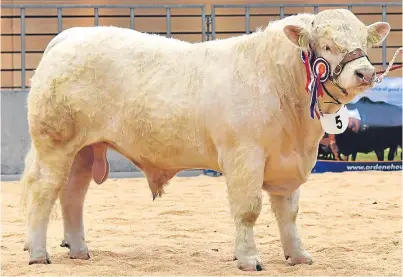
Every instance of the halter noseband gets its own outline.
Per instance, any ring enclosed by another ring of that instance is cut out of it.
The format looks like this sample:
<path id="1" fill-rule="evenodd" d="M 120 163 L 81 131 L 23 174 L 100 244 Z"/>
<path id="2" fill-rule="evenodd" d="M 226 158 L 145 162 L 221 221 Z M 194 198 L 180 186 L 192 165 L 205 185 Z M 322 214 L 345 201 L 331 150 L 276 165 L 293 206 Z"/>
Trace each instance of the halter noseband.
<path id="1" fill-rule="evenodd" d="M 333 72 L 333 78 L 339 77 L 339 76 L 344 68 L 345 65 L 350 62 L 360 58 L 362 57 L 366 57 L 370 62 L 369 58 L 364 51 L 360 48 L 356 48 L 356 49 L 346 54 L 342 60 L 335 68 Z"/>
<path id="2" fill-rule="evenodd" d="M 330 76 L 329 80 L 331 80 L 334 85 L 335 85 L 346 95 L 348 94 L 346 90 L 344 88 L 340 87 L 337 81 L 337 79 L 340 75 L 344 68 L 346 64 L 362 57 L 366 57 L 371 64 L 371 62 L 369 58 L 365 52 L 360 48 L 357 48 L 352 51 L 348 53 L 344 56 L 342 60 L 335 68 L 332 76 Z"/>

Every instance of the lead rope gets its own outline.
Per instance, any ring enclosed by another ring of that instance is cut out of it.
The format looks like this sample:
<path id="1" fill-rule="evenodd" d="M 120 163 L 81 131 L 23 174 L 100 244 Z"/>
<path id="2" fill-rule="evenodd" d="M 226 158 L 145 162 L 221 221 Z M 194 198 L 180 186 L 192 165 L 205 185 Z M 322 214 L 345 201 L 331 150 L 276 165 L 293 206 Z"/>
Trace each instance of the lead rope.
<path id="1" fill-rule="evenodd" d="M 383 73 L 382 75 L 378 76 L 375 78 L 375 82 L 379 83 L 383 81 L 383 79 L 387 76 L 389 72 L 395 70 L 399 68 L 402 68 L 402 65 L 393 66 L 393 62 L 394 63 L 396 59 L 398 54 L 403 54 L 403 47 L 400 47 L 395 53 L 393 57 L 389 63 L 388 67 L 384 70 L 378 71 L 377 74 Z"/>

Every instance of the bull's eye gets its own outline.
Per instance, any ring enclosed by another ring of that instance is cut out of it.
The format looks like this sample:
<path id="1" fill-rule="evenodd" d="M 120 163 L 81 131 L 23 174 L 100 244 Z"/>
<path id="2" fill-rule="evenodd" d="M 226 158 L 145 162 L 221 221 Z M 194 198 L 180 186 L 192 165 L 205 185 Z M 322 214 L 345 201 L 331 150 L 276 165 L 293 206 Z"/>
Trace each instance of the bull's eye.
<path id="1" fill-rule="evenodd" d="M 324 50 L 327 51 L 331 51 L 330 47 L 329 46 L 325 46 Z"/>

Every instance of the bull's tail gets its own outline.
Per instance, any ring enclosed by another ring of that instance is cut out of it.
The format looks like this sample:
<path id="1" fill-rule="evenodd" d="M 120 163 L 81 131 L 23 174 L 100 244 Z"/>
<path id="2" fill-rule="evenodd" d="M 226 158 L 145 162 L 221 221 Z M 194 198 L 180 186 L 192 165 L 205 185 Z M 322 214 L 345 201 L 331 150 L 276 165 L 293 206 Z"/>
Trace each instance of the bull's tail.
<path id="1" fill-rule="evenodd" d="M 33 191 L 37 193 L 41 190 L 46 190 L 46 188 L 38 188 L 34 186 L 38 185 L 36 183 L 43 173 L 40 168 L 37 155 L 37 150 L 32 142 L 30 148 L 25 158 L 25 166 L 21 180 L 22 188 L 20 203 L 22 211 L 25 214 L 27 211 L 28 202 L 33 200 L 28 197 L 35 197 L 35 195 L 30 195 Z M 57 210 L 53 209 L 52 215 L 57 217 Z"/>
<path id="2" fill-rule="evenodd" d="M 25 166 L 21 181 L 22 185 L 21 204 L 22 207 L 24 211 L 25 211 L 27 204 L 28 193 L 30 185 L 33 183 L 32 181 L 37 178 L 40 173 L 36 163 L 35 164 L 36 156 L 36 152 L 33 144 L 31 143 L 30 149 L 29 149 L 28 153 L 25 158 Z"/>

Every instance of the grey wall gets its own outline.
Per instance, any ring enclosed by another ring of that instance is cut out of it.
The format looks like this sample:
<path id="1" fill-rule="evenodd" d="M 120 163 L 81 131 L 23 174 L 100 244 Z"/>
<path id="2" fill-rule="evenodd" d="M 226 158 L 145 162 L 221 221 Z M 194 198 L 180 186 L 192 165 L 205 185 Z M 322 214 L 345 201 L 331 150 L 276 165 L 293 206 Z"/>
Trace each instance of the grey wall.
<path id="1" fill-rule="evenodd" d="M 1 174 L 22 174 L 24 167 L 24 159 L 30 145 L 30 137 L 28 132 L 27 113 L 26 104 L 27 92 L 23 91 L 18 92 L 4 91 L 0 91 L 1 99 Z M 133 172 L 140 171 L 131 162 L 116 152 L 108 149 L 108 157 L 111 172 Z"/>
<path id="2" fill-rule="evenodd" d="M 17 174 L 21 173 L 23 169 L 24 157 L 29 147 L 30 141 L 28 130 L 26 104 L 26 100 L 27 92 L 6 92 L 2 91 L 1 94 L 1 167 L 1 174 Z"/>

